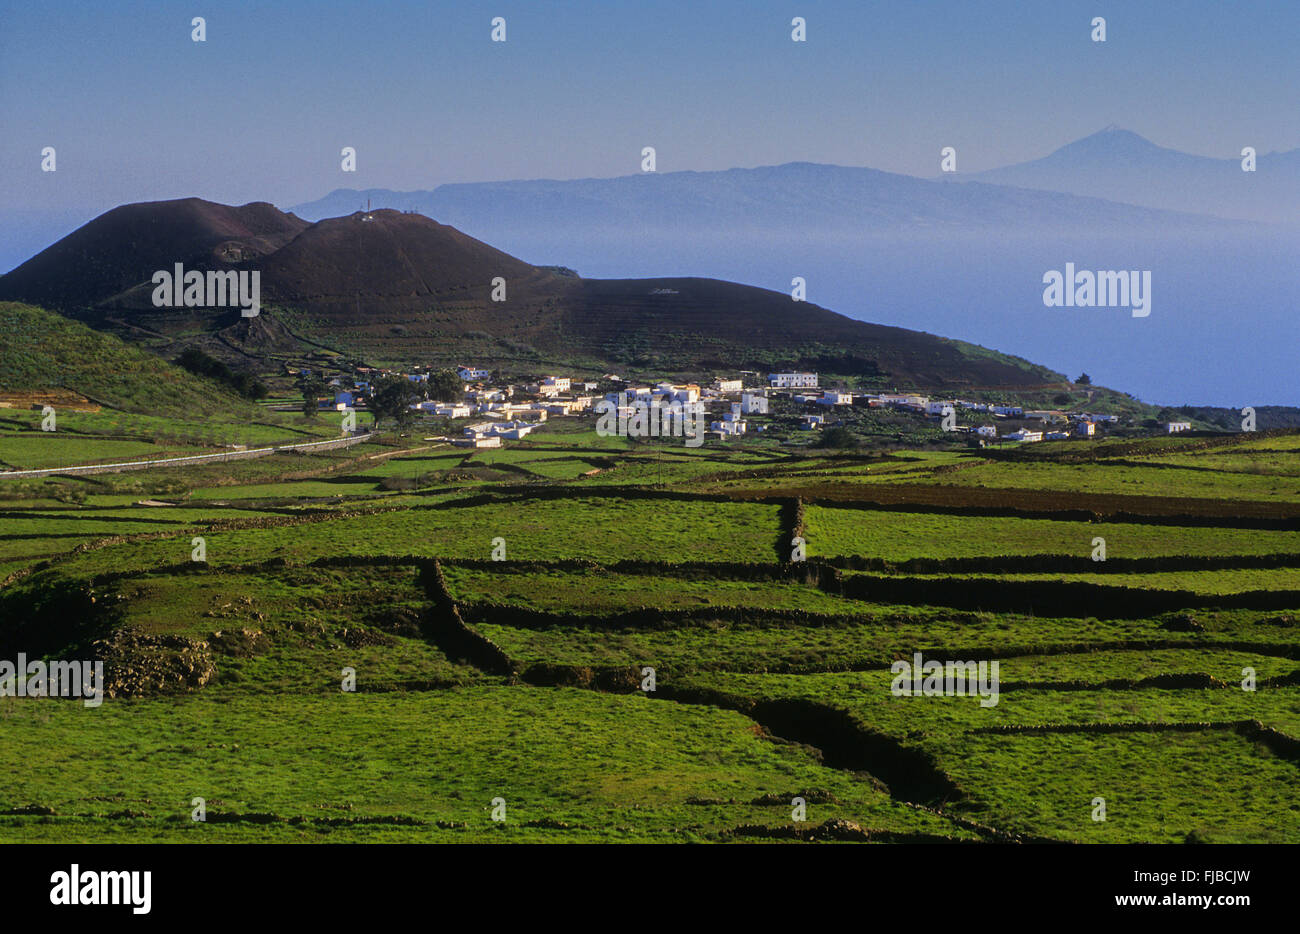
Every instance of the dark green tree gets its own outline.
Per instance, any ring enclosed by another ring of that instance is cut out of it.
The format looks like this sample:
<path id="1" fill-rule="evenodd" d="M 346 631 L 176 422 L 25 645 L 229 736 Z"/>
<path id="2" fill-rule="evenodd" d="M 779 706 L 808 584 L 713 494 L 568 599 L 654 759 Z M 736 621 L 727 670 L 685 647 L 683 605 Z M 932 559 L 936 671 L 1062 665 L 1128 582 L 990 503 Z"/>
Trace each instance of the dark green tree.
<path id="1" fill-rule="evenodd" d="M 252 374 L 241 370 L 235 370 L 222 361 L 209 355 L 199 348 L 191 346 L 185 349 L 174 362 L 190 372 L 217 380 L 225 384 L 244 397 L 252 399 L 262 398 L 268 394 L 268 388 Z"/>
<path id="2" fill-rule="evenodd" d="M 383 421 L 391 421 L 399 431 L 408 427 L 414 420 L 415 414 L 409 406 L 423 400 L 424 394 L 421 385 L 402 377 L 387 376 L 381 378 L 374 383 L 368 406 L 374 418 L 376 429 Z"/>
<path id="3" fill-rule="evenodd" d="M 857 448 L 860 444 L 858 437 L 844 427 L 836 426 L 823 431 L 817 446 L 823 448 L 848 449 Z"/>
<path id="4" fill-rule="evenodd" d="M 318 411 L 319 397 L 325 394 L 329 388 L 323 379 L 314 373 L 299 375 L 296 382 L 303 399 L 302 412 L 307 418 L 314 418 Z"/>
<path id="5" fill-rule="evenodd" d="M 462 402 L 464 395 L 464 383 L 455 370 L 445 369 L 430 374 L 426 386 L 426 394 L 428 399 L 439 402 Z"/>

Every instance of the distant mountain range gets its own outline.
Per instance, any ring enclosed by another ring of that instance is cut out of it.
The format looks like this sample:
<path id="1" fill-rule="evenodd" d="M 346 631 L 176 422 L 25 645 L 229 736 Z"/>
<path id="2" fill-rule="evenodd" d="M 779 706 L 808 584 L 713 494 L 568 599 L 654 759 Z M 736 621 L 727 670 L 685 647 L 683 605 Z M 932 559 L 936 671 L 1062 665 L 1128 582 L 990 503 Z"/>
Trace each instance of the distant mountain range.
<path id="1" fill-rule="evenodd" d="M 169 356 L 192 342 L 220 354 L 264 357 L 315 343 L 379 363 L 448 363 L 459 360 L 515 368 L 561 362 L 603 367 L 633 365 L 671 372 L 801 366 L 855 374 L 910 387 L 1032 386 L 1062 381 L 1063 375 L 996 352 L 919 332 L 856 321 L 785 293 L 706 278 L 586 279 L 554 269 L 533 266 L 422 215 L 379 210 L 309 223 L 262 202 L 235 207 L 194 199 L 122 206 L 104 214 L 0 278 L 0 298 L 52 308 L 95 327 L 139 340 Z M 190 270 L 257 270 L 261 276 L 262 315 L 241 319 L 238 307 L 219 310 L 154 307 L 152 275 L 178 263 Z M 504 280 L 505 301 L 493 300 L 494 279 Z"/>
<path id="2" fill-rule="evenodd" d="M 586 231 L 673 231 L 737 233 L 807 230 L 826 235 L 937 235 L 965 233 L 1110 230 L 1119 227 L 1140 231 L 1223 229 L 1223 224 L 1211 218 L 1131 206 L 1100 199 L 971 182 L 962 185 L 863 168 L 792 162 L 777 166 L 709 172 L 648 173 L 604 179 L 518 181 L 443 185 L 430 191 L 338 190 L 318 201 L 293 207 L 293 213 L 312 220 L 363 209 L 366 204 L 423 213 L 467 229 L 517 235 L 525 229 L 541 230 L 556 225 Z"/>
<path id="3" fill-rule="evenodd" d="M 613 178 L 445 184 L 430 190 L 339 189 L 318 200 L 294 206 L 291 212 L 308 219 L 337 216 L 373 206 L 420 212 L 489 237 L 523 227 L 555 223 L 592 229 L 688 228 L 692 230 L 811 229 L 823 233 L 932 233 L 1010 230 L 1080 231 L 1115 229 L 1158 231 L 1214 228 L 1201 214 L 1240 220 L 1300 224 L 1300 148 L 1286 153 L 1259 153 L 1253 174 L 1241 171 L 1241 158 L 1212 159 L 1160 147 L 1131 131 L 1110 127 L 1066 146 L 1041 159 L 969 175 L 960 173 L 928 179 L 863 168 L 807 163 L 707 172 L 644 173 Z M 952 189 L 952 182 L 965 182 L 970 188 Z"/>

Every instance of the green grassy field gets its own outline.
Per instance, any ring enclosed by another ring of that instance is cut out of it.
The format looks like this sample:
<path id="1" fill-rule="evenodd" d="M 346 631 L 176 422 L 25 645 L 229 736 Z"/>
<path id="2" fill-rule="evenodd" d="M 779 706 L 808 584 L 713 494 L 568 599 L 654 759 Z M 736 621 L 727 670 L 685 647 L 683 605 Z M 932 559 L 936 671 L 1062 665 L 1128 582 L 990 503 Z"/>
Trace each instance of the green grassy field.
<path id="1" fill-rule="evenodd" d="M 685 841 L 711 839 L 739 823 L 778 824 L 789 818 L 788 799 L 801 794 L 827 801 L 808 806 L 813 820 L 847 817 L 876 831 L 972 837 L 941 817 L 903 806 L 870 785 L 820 765 L 802 749 L 768 742 L 738 713 L 577 690 L 485 686 L 400 694 L 159 699 L 108 705 L 93 718 L 67 704 L 52 702 L 20 706 L 0 717 L 7 750 L 34 765 L 0 791 L 0 813 L 33 806 L 54 811 L 50 819 L 0 815 L 0 840 L 76 841 L 99 838 L 111 826 L 114 838 L 128 840 L 411 841 Z M 193 797 L 206 798 L 207 822 L 191 821 Z M 497 798 L 505 800 L 505 821 L 490 819 Z M 105 761 L 120 765 L 106 775 Z"/>
<path id="2" fill-rule="evenodd" d="M 1151 456 L 1143 458 L 1121 458 L 1085 463 L 1024 463 L 1006 462 L 972 463 L 958 471 L 936 476 L 920 473 L 912 474 L 909 482 L 940 482 L 951 485 L 1014 489 L 1070 490 L 1088 493 L 1165 496 L 1214 499 L 1300 501 L 1300 479 L 1293 454 L 1257 455 L 1238 452 L 1218 455 Z"/>
<path id="3" fill-rule="evenodd" d="M 849 822 L 851 839 L 1122 842 L 1300 842 L 1300 610 L 1279 595 L 1300 589 L 1300 436 L 1057 445 L 1014 455 L 953 450 L 827 452 L 762 440 L 690 449 L 598 437 L 584 419 L 556 419 L 523 442 L 481 451 L 428 442 L 423 426 L 341 450 L 133 472 L 0 483 L 0 661 L 20 653 L 104 659 L 110 693 L 98 708 L 67 700 L 0 697 L 0 742 L 11 764 L 0 792 L 0 841 L 465 841 L 578 842 L 797 839 L 830 820 Z M 70 413 L 57 439 L 39 436 L 27 411 L 0 415 L 0 460 L 9 465 L 80 461 L 337 435 L 337 413 L 191 424 L 182 408 L 160 414 Z M 895 696 L 891 664 L 920 652 L 928 660 L 997 662 L 997 704 L 969 696 Z M 1055 605 L 991 611 L 962 591 L 1048 593 L 1059 583 L 1086 597 L 1119 588 L 1167 598 L 1158 614 Z M 1093 495 L 1123 494 L 1126 517 L 1099 515 Z M 907 585 L 905 599 L 873 594 L 873 581 Z M 794 532 L 806 540 L 808 562 L 790 562 Z M 1105 537 L 1108 565 L 1090 561 L 1094 537 Z M 194 796 L 206 799 L 207 822 L 191 820 Z M 807 800 L 806 823 L 793 820 L 792 798 Z M 1096 797 L 1106 798 L 1107 820 L 1092 819 Z M 505 799 L 506 820 L 493 820 L 494 798 Z M 193 561 L 194 537 L 204 539 L 205 561 Z"/>
<path id="4" fill-rule="evenodd" d="M 526 662 L 549 662 L 577 666 L 649 665 L 676 673 L 710 670 L 749 672 L 789 671 L 811 673 L 860 668 L 886 668 L 892 659 L 910 657 L 911 651 L 945 646 L 969 656 L 1019 657 L 1020 653 L 1093 650 L 1124 644 L 1205 646 L 1194 651 L 1210 651 L 1212 646 L 1243 643 L 1265 647 L 1283 660 L 1266 663 L 1258 670 L 1274 672 L 1300 650 L 1300 637 L 1295 633 L 1278 633 L 1270 626 L 1243 621 L 1173 637 L 1158 621 L 1038 620 L 990 613 L 974 619 L 935 610 L 925 613 L 875 606 L 858 621 L 816 625 L 757 620 L 738 623 L 703 615 L 669 629 L 630 628 L 606 629 L 562 624 L 539 628 L 509 625 L 507 613 L 476 624 L 478 628 L 515 657 Z M 1108 677 L 1139 679 L 1147 655 L 1166 650 L 1144 649 L 1117 656 L 1129 669 L 1115 668 Z M 1060 659 L 1063 664 L 1077 665 L 1082 655 L 1035 655 L 1038 660 Z M 1241 670 L 1218 667 L 1209 673 L 1224 679 Z M 1185 658 L 1181 667 L 1151 669 L 1155 673 L 1190 671 Z M 1031 680 L 1057 680 L 1044 675 Z"/>
<path id="5" fill-rule="evenodd" d="M 1191 836 L 1208 843 L 1291 843 L 1300 817 L 1292 788 L 1294 764 L 1278 760 L 1268 750 L 1226 731 L 1208 731 L 1202 734 L 1147 733 L 1088 736 L 1054 734 L 1007 737 L 976 736 L 965 739 L 962 755 L 947 762 L 958 781 L 980 784 L 982 802 L 962 811 L 978 819 L 1073 842 L 1118 843 L 1184 843 Z M 1106 820 L 1092 820 L 1095 798 L 1105 799 Z M 1163 763 L 1158 773 L 1151 772 L 1152 762 Z"/>
<path id="6" fill-rule="evenodd" d="M 858 555 L 898 562 L 916 558 L 950 558 L 1047 554 L 1090 558 L 1096 537 L 1105 539 L 1107 559 L 1173 556 L 1300 554 L 1300 530 L 1280 531 L 1214 527 L 1138 525 L 1120 522 L 1095 522 L 894 512 L 808 506 L 805 531 L 809 554 L 829 556 Z"/>

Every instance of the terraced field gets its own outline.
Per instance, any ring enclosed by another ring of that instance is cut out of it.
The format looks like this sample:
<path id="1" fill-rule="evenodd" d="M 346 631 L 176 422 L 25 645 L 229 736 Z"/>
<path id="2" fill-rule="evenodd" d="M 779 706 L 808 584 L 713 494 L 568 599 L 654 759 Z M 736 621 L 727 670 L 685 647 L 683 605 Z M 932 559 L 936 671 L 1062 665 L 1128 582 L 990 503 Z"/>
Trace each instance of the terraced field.
<path id="1" fill-rule="evenodd" d="M 418 439 L 293 459 L 293 471 L 236 463 L 95 480 L 54 477 L 9 488 L 0 518 L 0 657 L 102 658 L 108 691 L 99 708 L 68 700 L 0 697 L 0 739 L 13 764 L 0 791 L 0 840 L 536 841 L 861 840 L 1300 842 L 1300 434 L 1119 446 L 1067 445 L 1017 461 L 958 451 L 854 454 L 709 445 L 697 450 L 617 443 L 557 425 L 506 449 L 468 452 Z M 917 658 L 970 665 L 965 687 L 899 673 Z M 38 438 L 25 435 L 20 452 L 0 459 L 45 458 Z"/>

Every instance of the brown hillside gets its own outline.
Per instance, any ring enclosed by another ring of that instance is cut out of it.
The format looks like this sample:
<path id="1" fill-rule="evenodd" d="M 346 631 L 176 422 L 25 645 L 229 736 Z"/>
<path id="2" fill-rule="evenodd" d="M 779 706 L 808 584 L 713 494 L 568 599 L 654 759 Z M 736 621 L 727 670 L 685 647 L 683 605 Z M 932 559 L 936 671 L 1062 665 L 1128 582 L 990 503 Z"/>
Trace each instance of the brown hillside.
<path id="1" fill-rule="evenodd" d="M 459 294 L 468 291 L 486 293 L 493 277 L 502 276 L 511 284 L 556 277 L 422 215 L 381 210 L 320 221 L 260 264 L 265 282 L 273 285 L 276 297 L 286 302 L 302 303 L 331 302 L 361 293 L 363 297 L 386 301 L 397 301 L 414 296 Z"/>
<path id="2" fill-rule="evenodd" d="M 180 200 L 125 205 L 106 212 L 0 278 L 0 300 L 24 301 L 56 310 L 76 310 L 103 302 L 116 294 L 150 279 L 154 272 L 180 262 L 192 268 L 222 268 L 276 251 L 310 224 L 267 203 L 256 202 L 236 207 L 191 198 Z"/>

